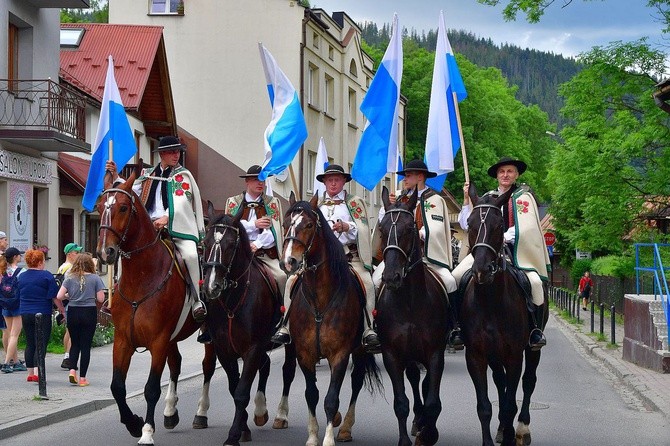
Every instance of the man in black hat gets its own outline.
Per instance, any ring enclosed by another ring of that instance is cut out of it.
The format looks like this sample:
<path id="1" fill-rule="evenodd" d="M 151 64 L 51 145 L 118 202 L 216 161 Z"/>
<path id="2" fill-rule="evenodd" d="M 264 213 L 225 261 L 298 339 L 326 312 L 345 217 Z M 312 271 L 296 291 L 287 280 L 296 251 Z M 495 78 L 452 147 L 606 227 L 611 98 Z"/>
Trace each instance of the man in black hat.
<path id="1" fill-rule="evenodd" d="M 440 195 L 426 186 L 426 179 L 435 177 L 437 173 L 429 171 L 425 163 L 421 160 L 413 160 L 408 162 L 403 170 L 396 173 L 403 176 L 403 188 L 396 200 L 407 202 L 416 187 L 418 195 L 417 207 L 415 209 L 415 218 L 422 244 L 424 264 L 440 277 L 444 289 L 447 294 L 455 292 L 457 288 L 456 283 L 450 271 L 453 265 L 451 242 L 450 220 L 446 203 Z M 463 344 L 458 327 L 449 335 L 450 343 L 454 349 L 462 350 Z M 376 287 L 380 288 L 384 266 L 383 260 L 373 272 L 373 280 Z M 378 248 L 381 242 L 376 230 L 373 239 L 373 252 L 381 252 Z M 382 220 L 385 212 L 383 207 L 379 213 L 378 222 Z"/>
<path id="2" fill-rule="evenodd" d="M 368 353 L 375 353 L 380 352 L 380 344 L 378 336 L 373 327 L 373 312 L 375 305 L 375 294 L 371 276 L 372 266 L 372 260 L 369 229 L 366 208 L 363 200 L 355 195 L 347 193 L 344 189 L 345 184 L 351 181 L 351 175 L 345 172 L 342 166 L 332 164 L 327 167 L 323 174 L 317 175 L 316 179 L 324 184 L 326 189 L 323 195 L 319 200 L 319 207 L 344 249 L 352 268 L 364 286 L 366 296 L 366 311 L 365 316 L 366 326 L 362 338 L 362 343 Z M 290 342 L 288 327 L 284 323 L 272 340 L 282 343 Z M 290 300 L 285 297 L 285 307 L 288 308 Z"/>
<path id="3" fill-rule="evenodd" d="M 531 284 L 532 310 L 529 309 L 531 329 L 529 344 L 532 350 L 540 350 L 546 343 L 546 339 L 541 329 L 544 311 L 544 284 L 548 279 L 548 272 L 551 267 L 541 228 L 538 209 L 534 197 L 527 185 L 517 185 L 516 180 L 527 168 L 526 162 L 508 157 L 503 157 L 488 169 L 488 175 L 498 180 L 498 188 L 485 194 L 498 196 L 513 189 L 512 197 L 503 206 L 503 218 L 505 227 L 504 240 L 511 248 L 513 254 L 511 260 L 516 267 L 524 271 Z M 458 283 L 465 272 L 472 267 L 473 259 L 470 253 L 452 272 Z M 463 228 L 467 231 L 467 220 L 473 208 L 469 201 L 464 203 L 459 220 Z M 464 192 L 470 186 L 466 182 Z"/>
<path id="4" fill-rule="evenodd" d="M 179 164 L 180 157 L 187 147 L 177 137 L 167 136 L 160 139 L 158 147 L 154 151 L 160 155 L 160 163 L 152 168 L 144 169 L 133 185 L 133 190 L 140 198 L 151 218 L 156 231 L 166 229 L 172 237 L 186 265 L 190 279 L 190 287 L 191 309 L 195 320 L 200 323 L 204 321 L 206 316 L 206 309 L 200 297 L 199 284 L 201 274 L 197 246 L 204 238 L 204 219 L 199 189 L 191 172 Z M 110 160 L 106 164 L 106 170 L 112 173 L 113 181 L 119 181 L 115 162 Z"/>
<path id="5" fill-rule="evenodd" d="M 265 194 L 266 182 L 257 178 L 261 171 L 261 166 L 253 165 L 241 176 L 245 181 L 246 190 L 242 193 L 227 199 L 226 206 L 226 213 L 233 215 L 242 212 L 241 222 L 245 229 L 255 256 L 272 274 L 277 283 L 280 296 L 283 294 L 287 279 L 286 275 L 279 266 L 279 251 L 282 245 L 282 221 L 283 215 L 281 203 L 276 197 Z"/>

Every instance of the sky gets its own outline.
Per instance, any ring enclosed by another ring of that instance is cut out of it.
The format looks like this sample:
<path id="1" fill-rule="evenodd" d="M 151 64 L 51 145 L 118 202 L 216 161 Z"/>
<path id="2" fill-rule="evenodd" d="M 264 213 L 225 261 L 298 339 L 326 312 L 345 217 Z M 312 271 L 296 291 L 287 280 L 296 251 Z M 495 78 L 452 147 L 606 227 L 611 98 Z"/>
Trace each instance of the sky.
<path id="1" fill-rule="evenodd" d="M 480 4 L 475 0 L 310 0 L 312 8 L 321 8 L 330 14 L 336 11 L 344 11 L 356 22 L 372 21 L 378 24 L 391 23 L 394 12 L 398 13 L 400 26 L 419 31 L 437 29 L 439 12 L 443 10 L 446 28 L 473 32 L 477 37 L 490 38 L 497 44 L 509 43 L 520 47 L 540 50 L 572 57 L 589 50 L 594 46 L 604 46 L 613 41 L 633 41 L 645 36 L 650 36 L 649 43 L 662 43 L 661 32 L 662 25 L 658 22 L 656 10 L 646 7 L 647 0 L 573 0 L 567 7 L 561 7 L 570 0 L 556 0 L 546 11 L 538 24 L 527 24 L 524 14 L 518 14 L 516 22 L 505 22 L 502 16 L 502 9 L 507 0 L 501 0 L 501 5 L 493 7 Z"/>

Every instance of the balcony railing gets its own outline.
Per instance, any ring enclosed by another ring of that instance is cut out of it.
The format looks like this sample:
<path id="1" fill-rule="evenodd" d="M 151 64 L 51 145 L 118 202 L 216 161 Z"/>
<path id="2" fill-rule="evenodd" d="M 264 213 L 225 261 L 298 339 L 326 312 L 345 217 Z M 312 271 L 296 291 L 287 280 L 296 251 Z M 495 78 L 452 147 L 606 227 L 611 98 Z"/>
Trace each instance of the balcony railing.
<path id="1" fill-rule="evenodd" d="M 72 89 L 51 80 L 14 80 L 0 79 L 0 128 L 11 128 L 19 130 L 46 130 L 58 132 L 85 143 L 86 129 L 86 101 L 84 96 Z"/>

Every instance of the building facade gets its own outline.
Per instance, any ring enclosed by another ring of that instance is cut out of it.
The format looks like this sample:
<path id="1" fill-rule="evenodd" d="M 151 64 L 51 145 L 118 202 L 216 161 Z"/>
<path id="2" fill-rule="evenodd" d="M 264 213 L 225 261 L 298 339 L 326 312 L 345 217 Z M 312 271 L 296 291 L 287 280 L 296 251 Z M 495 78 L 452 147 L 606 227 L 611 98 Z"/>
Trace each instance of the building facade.
<path id="1" fill-rule="evenodd" d="M 361 30 L 346 13 L 340 12 L 331 15 L 320 9 L 304 8 L 295 0 L 258 0 L 243 3 L 213 0 L 184 0 L 182 10 L 177 9 L 179 2 L 120 0 L 109 0 L 109 23 L 154 25 L 163 26 L 180 135 L 197 140 L 197 165 L 188 167 L 197 174 L 203 197 L 222 209 L 228 196 L 239 193 L 245 187 L 237 175 L 253 164 L 261 164 L 264 158 L 263 139 L 264 131 L 271 119 L 271 109 L 258 47 L 259 42 L 263 43 L 299 92 L 308 128 L 308 138 L 289 170 L 271 181 L 274 192 L 285 198 L 293 191 L 303 198 L 311 198 L 315 156 L 320 138 L 324 138 L 330 160 L 350 169 L 366 121 L 359 108 L 374 74 L 372 60 L 361 48 Z M 380 188 L 369 193 L 352 181 L 349 185 L 350 192 L 363 196 L 370 207 L 369 215 L 376 216 L 380 200 Z M 404 153 L 404 99 L 400 113 L 400 150 Z"/>

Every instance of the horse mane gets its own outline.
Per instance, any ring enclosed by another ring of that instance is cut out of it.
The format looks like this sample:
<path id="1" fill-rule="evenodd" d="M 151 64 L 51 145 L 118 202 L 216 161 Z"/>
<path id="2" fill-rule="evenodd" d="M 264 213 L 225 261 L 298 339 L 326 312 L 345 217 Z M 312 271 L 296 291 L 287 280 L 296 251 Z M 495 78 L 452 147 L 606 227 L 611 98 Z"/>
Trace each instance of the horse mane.
<path id="1" fill-rule="evenodd" d="M 329 268 L 334 277 L 341 278 L 349 277 L 348 272 L 349 265 L 341 243 L 330 228 L 327 220 L 319 209 L 313 209 L 310 203 L 306 201 L 298 201 L 291 206 L 286 214 L 288 215 L 294 212 L 301 211 L 307 213 L 314 213 L 318 219 L 325 244 Z M 345 289 L 347 282 L 346 280 L 337 280 L 338 286 L 335 295 L 338 295 L 340 291 Z"/>

